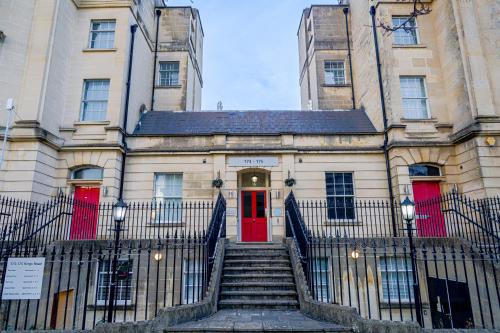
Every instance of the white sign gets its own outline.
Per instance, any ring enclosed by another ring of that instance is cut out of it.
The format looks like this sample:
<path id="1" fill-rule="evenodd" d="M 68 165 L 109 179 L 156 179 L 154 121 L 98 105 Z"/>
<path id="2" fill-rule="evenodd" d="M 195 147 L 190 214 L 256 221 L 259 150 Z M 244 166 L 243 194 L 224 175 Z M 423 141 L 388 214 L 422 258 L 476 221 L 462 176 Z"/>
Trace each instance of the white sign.
<path id="1" fill-rule="evenodd" d="M 237 211 L 236 208 L 227 208 L 226 211 L 226 215 L 229 216 L 235 216 L 237 215 Z"/>
<path id="2" fill-rule="evenodd" d="M 269 167 L 278 166 L 278 158 L 270 156 L 255 156 L 253 157 L 229 157 L 228 161 L 228 165 L 234 167 Z"/>
<path id="3" fill-rule="evenodd" d="M 45 258 L 9 258 L 8 260 L 7 267 L 2 295 L 2 299 L 6 300 L 33 299 L 40 299 L 41 295 Z"/>

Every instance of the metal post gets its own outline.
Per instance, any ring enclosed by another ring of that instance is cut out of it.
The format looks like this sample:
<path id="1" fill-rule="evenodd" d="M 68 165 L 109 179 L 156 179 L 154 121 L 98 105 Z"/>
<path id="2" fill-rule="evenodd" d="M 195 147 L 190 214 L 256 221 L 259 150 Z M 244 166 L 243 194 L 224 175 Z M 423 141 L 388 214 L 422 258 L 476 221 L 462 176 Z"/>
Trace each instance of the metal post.
<path id="1" fill-rule="evenodd" d="M 120 239 L 121 223 L 120 221 L 115 221 L 115 233 L 114 252 L 111 271 L 111 280 L 109 300 L 108 313 L 107 318 L 107 322 L 110 323 L 113 321 L 115 293 L 116 293 L 116 283 L 117 281 L 116 272 L 118 264 L 118 251 Z"/>
<path id="2" fill-rule="evenodd" d="M 420 290 L 417 272 L 416 251 L 414 246 L 412 232 L 413 232 L 412 223 L 411 225 L 412 220 L 406 220 L 407 224 L 407 230 L 409 241 L 412 271 L 413 285 L 415 304 L 416 318 L 419 325 L 423 327 L 422 309 L 421 304 L 420 294 Z"/>

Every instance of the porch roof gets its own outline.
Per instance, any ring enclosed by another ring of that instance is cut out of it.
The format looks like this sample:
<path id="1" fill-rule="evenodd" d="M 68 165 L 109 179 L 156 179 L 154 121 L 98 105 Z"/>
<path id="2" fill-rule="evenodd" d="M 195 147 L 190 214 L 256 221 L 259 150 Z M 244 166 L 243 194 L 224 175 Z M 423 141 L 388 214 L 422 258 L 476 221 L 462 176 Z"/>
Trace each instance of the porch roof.
<path id="1" fill-rule="evenodd" d="M 181 136 L 222 134 L 233 135 L 277 135 L 284 134 L 317 135 L 360 134 L 376 134 L 377 132 L 364 110 L 332 111 L 269 111 L 201 111 L 197 112 L 183 111 L 154 111 L 145 113 L 141 118 L 133 134 L 139 136 Z"/>

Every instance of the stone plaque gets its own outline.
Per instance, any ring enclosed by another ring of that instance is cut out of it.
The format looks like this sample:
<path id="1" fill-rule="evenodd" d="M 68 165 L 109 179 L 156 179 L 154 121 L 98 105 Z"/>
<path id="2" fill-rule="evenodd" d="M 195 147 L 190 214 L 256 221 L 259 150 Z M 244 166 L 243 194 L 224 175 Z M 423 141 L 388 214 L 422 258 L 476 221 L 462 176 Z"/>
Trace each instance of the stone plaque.
<path id="1" fill-rule="evenodd" d="M 274 156 L 249 156 L 247 157 L 229 157 L 228 161 L 228 165 L 234 167 L 271 167 L 278 166 L 278 157 Z"/>

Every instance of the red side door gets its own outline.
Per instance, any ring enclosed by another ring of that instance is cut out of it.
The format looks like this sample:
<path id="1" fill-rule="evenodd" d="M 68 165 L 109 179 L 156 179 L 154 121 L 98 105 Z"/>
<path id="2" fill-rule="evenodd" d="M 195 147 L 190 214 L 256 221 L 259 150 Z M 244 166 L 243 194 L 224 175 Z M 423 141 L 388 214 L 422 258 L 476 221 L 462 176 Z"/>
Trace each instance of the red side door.
<path id="1" fill-rule="evenodd" d="M 266 191 L 241 191 L 241 205 L 242 213 L 241 211 L 242 221 L 242 242 L 267 242 L 267 228 L 266 205 Z"/>
<path id="2" fill-rule="evenodd" d="M 416 223 L 418 237 L 447 237 L 446 228 L 444 216 L 441 210 L 440 197 L 440 187 L 439 182 L 433 181 L 416 181 L 412 184 L 415 203 Z"/>
<path id="3" fill-rule="evenodd" d="M 74 198 L 74 203 L 72 220 L 70 232 L 70 240 L 96 239 L 96 234 L 98 217 L 99 195 L 99 187 L 75 187 Z"/>

